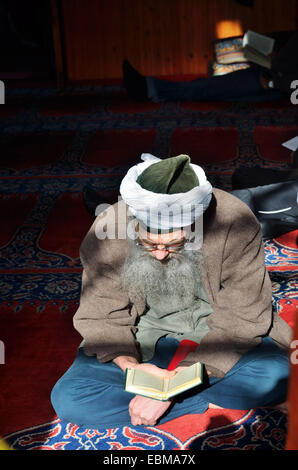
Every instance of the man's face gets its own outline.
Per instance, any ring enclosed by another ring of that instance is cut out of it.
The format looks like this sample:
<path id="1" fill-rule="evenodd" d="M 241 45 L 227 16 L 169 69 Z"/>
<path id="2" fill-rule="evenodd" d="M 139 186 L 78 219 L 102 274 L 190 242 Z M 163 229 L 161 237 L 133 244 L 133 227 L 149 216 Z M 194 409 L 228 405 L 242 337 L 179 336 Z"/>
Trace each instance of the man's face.
<path id="1" fill-rule="evenodd" d="M 197 282 L 200 277 L 200 272 L 202 256 L 199 250 L 192 250 L 186 249 L 185 243 L 189 243 L 189 235 L 186 228 L 177 230 L 173 232 L 160 234 L 152 233 L 148 233 L 146 229 L 140 227 L 136 228 L 138 237 L 135 244 L 131 239 L 131 250 L 125 261 L 121 277 L 123 289 L 127 291 L 131 299 L 145 298 L 161 311 L 167 310 L 169 306 L 169 302 L 176 307 L 183 308 L 187 308 L 193 301 L 197 291 Z M 168 302 L 162 306 L 166 296 Z"/>
<path id="2" fill-rule="evenodd" d="M 158 260 L 161 261 L 165 260 L 176 249 L 184 246 L 186 239 L 185 240 L 186 235 L 183 229 L 181 229 L 168 233 L 159 234 L 147 232 L 146 230 L 139 226 L 139 241 L 144 247 L 148 249 L 148 252 Z"/>

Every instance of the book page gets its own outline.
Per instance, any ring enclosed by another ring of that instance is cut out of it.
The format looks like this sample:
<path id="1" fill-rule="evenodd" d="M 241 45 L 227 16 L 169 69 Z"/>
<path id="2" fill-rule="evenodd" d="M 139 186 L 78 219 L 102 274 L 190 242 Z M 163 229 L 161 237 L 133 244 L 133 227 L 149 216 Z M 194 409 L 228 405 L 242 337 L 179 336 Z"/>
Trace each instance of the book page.
<path id="1" fill-rule="evenodd" d="M 250 30 L 248 30 L 245 34 L 243 38 L 243 47 L 248 46 L 249 46 L 255 49 L 261 53 L 265 55 L 269 55 L 273 50 L 275 40 L 271 38 L 261 34 L 255 32 Z"/>
<path id="2" fill-rule="evenodd" d="M 163 390 L 164 379 L 161 377 L 159 377 L 139 369 L 133 369 L 134 373 L 131 381 L 131 385 L 132 385 L 139 388 L 146 388 L 155 389 L 162 392 Z"/>
<path id="3" fill-rule="evenodd" d="M 197 363 L 177 373 L 174 377 L 169 380 L 169 385 L 168 389 L 169 391 L 176 387 L 180 386 L 196 378 L 196 377 L 201 375 L 201 363 Z"/>

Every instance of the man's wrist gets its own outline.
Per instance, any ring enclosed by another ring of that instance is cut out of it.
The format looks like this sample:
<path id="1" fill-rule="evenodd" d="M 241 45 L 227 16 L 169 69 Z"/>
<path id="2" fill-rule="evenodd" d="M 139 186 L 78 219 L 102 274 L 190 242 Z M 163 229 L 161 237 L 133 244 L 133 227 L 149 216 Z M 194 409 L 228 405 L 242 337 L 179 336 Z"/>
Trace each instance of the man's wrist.
<path id="1" fill-rule="evenodd" d="M 113 361 L 118 367 L 124 371 L 128 368 L 139 364 L 138 360 L 135 357 L 131 356 L 119 356 L 115 358 L 114 357 Z"/>

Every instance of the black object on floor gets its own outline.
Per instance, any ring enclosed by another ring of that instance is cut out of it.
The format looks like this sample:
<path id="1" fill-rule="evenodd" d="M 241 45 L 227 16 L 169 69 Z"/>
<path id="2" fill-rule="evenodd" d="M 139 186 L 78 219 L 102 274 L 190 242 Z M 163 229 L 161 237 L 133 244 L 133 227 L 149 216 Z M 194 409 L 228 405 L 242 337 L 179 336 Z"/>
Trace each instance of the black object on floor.
<path id="1" fill-rule="evenodd" d="M 146 78 L 134 69 L 128 60 L 124 60 L 122 68 L 123 72 L 123 83 L 125 87 L 130 98 L 134 101 L 140 102 L 148 100 Z"/>
<path id="2" fill-rule="evenodd" d="M 106 198 L 102 197 L 97 191 L 93 189 L 89 186 L 85 186 L 82 191 L 84 204 L 89 214 L 95 217 L 95 211 L 98 205 L 104 204 L 108 205 L 109 203 Z"/>
<path id="3" fill-rule="evenodd" d="M 287 181 L 274 184 L 260 186 L 232 191 L 232 194 L 240 199 L 247 204 L 260 222 L 262 231 L 263 238 L 271 238 L 279 236 L 291 231 L 298 229 L 298 181 Z"/>

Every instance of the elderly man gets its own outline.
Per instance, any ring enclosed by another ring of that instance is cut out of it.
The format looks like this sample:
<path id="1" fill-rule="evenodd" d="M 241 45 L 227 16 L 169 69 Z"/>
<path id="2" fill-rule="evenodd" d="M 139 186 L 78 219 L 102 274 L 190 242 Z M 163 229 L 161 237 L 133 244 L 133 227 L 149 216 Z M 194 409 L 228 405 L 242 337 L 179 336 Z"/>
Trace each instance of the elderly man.
<path id="1" fill-rule="evenodd" d="M 70 368 L 56 384 L 52 392 L 52 403 L 59 417 L 82 426 L 97 428 L 130 425 L 156 425 L 186 414 L 201 414 L 211 407 L 244 409 L 277 404 L 285 400 L 287 392 L 288 364 L 287 349 L 291 340 L 291 329 L 272 309 L 271 284 L 265 266 L 260 225 L 251 211 L 243 202 L 226 192 L 211 187 L 202 168 L 191 163 L 188 156 L 182 155 L 161 160 L 145 153 L 142 157 L 143 162 L 132 167 L 122 181 L 120 188 L 122 199 L 99 215 L 81 245 L 81 258 L 83 266 L 81 301 L 74 318 L 74 325 L 83 337 L 76 359 Z M 177 370 L 199 362 L 203 363 L 205 372 L 203 384 L 164 402 L 138 395 L 134 396 L 124 390 L 125 368 L 138 368 L 163 376 L 174 376 Z M 180 363 L 173 366 L 173 358 L 185 342 L 193 347 L 187 356 L 180 356 Z"/>

